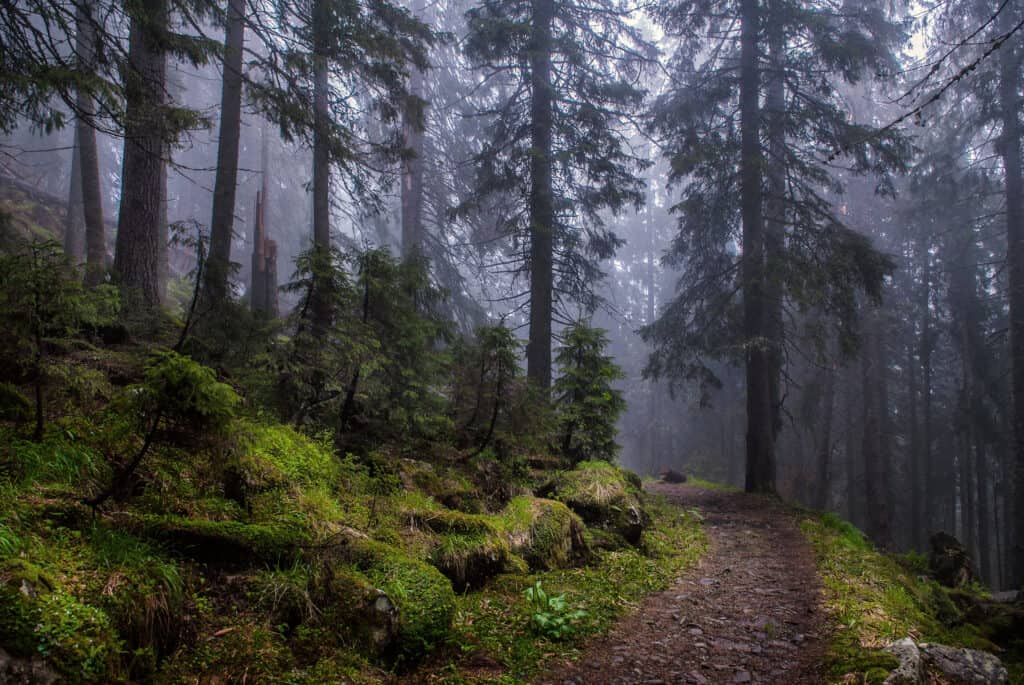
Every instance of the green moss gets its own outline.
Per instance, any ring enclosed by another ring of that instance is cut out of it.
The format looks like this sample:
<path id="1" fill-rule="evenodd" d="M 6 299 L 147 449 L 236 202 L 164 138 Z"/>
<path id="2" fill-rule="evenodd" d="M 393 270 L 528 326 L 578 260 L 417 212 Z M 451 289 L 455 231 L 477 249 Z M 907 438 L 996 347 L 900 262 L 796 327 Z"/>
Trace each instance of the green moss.
<path id="1" fill-rule="evenodd" d="M 607 462 L 599 461 L 588 461 L 579 463 L 573 470 L 560 473 L 538 493 L 564 503 L 589 525 L 599 526 L 613 532 L 611 536 L 598 536 L 595 540 L 606 540 L 613 546 L 617 546 L 617 541 L 623 539 L 632 544 L 638 544 L 643 529 L 648 520 L 640 501 L 640 481 L 636 476 Z"/>
<path id="2" fill-rule="evenodd" d="M 458 596 L 453 638 L 456 663 L 464 654 L 484 654 L 500 663 L 500 670 L 483 673 L 470 664 L 465 671 L 454 665 L 433 676 L 442 682 L 463 683 L 527 683 L 543 672 L 545 663 L 575 658 L 586 639 L 606 632 L 645 595 L 667 588 L 682 571 L 692 565 L 707 548 L 699 520 L 660 498 L 652 498 L 649 505 L 653 520 L 645 541 L 645 552 L 631 547 L 615 551 L 599 550 L 594 553 L 593 563 L 584 567 L 560 569 L 528 575 L 501 575 L 489 584 L 485 592 L 469 593 Z M 521 593 L 538 580 L 542 581 L 544 589 L 553 594 L 564 594 L 571 607 L 586 611 L 587 615 L 578 625 L 578 631 L 566 640 L 554 641 L 536 635 L 530 627 L 529 607 Z M 512 519 L 517 512 L 525 522 L 524 504 L 520 503 L 505 512 Z"/>
<path id="3" fill-rule="evenodd" d="M 433 566 L 407 556 L 399 549 L 372 540 L 353 539 L 346 546 L 344 557 L 376 587 L 386 593 L 399 609 L 399 650 L 403 659 L 413 659 L 430 650 L 448 636 L 455 607 L 455 596 L 451 583 Z"/>
<path id="4" fill-rule="evenodd" d="M 138 515 L 129 519 L 129 526 L 144 535 L 164 542 L 177 552 L 204 562 L 232 566 L 259 563 L 286 563 L 297 558 L 301 547 L 310 543 L 303 530 L 290 526 L 266 523 L 253 524 L 236 521 L 214 521 L 173 516 Z"/>
<path id="5" fill-rule="evenodd" d="M 590 552 L 583 535 L 585 528 L 580 518 L 561 502 L 533 497 L 517 497 L 512 500 L 496 519 L 496 524 L 506 536 L 514 553 L 524 559 L 532 570 L 547 570 L 570 567 L 586 559 Z"/>
<path id="6" fill-rule="evenodd" d="M 983 637 L 977 625 L 958 624 L 958 611 L 945 589 L 909 570 L 904 561 L 877 551 L 859 530 L 833 514 L 806 515 L 800 526 L 814 549 L 824 590 L 824 604 L 836 625 L 829 655 L 829 669 L 835 683 L 850 673 L 863 678 L 879 677 L 882 671 L 895 667 L 892 657 L 878 651 L 885 646 L 910 634 L 923 641 L 981 649 L 992 649 L 993 645 Z"/>
<path id="7" fill-rule="evenodd" d="M 122 648 L 121 642 L 108 616 L 99 608 L 83 603 L 54 579 L 53 575 L 40 566 L 21 560 L 9 560 L 0 565 L 0 643 L 19 656 L 42 656 L 63 675 L 68 683 L 104 683 L 117 677 L 119 670 L 119 658 Z"/>

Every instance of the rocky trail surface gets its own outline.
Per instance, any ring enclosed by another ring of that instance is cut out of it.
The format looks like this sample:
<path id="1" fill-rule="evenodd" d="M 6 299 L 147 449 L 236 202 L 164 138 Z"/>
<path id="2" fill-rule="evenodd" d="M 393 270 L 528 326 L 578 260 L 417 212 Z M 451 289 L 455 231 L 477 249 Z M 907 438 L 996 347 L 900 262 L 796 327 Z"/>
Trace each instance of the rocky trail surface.
<path id="1" fill-rule="evenodd" d="M 820 669 L 826 645 L 826 619 L 819 605 L 819 585 L 813 556 L 791 513 L 768 498 L 701 489 L 692 485 L 649 484 L 648 490 L 662 494 L 678 505 L 700 510 L 711 547 L 703 559 L 666 591 L 647 598 L 635 612 L 623 620 L 610 634 L 589 644 L 578 661 L 556 666 L 537 681 L 538 685 L 718 685 L 740 683 L 807 685 L 827 682 Z"/>

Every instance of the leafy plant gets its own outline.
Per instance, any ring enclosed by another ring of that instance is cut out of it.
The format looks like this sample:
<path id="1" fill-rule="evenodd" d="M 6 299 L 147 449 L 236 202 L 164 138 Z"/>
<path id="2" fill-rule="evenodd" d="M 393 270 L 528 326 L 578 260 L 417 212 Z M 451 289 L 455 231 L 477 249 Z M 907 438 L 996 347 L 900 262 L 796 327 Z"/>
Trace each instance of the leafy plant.
<path id="1" fill-rule="evenodd" d="M 576 629 L 576 623 L 587 615 L 584 610 L 571 608 L 564 595 L 549 595 L 542 587 L 542 582 L 538 581 L 524 591 L 524 596 L 530 605 L 530 611 L 532 626 L 536 633 L 553 640 L 561 640 L 573 634 Z"/>

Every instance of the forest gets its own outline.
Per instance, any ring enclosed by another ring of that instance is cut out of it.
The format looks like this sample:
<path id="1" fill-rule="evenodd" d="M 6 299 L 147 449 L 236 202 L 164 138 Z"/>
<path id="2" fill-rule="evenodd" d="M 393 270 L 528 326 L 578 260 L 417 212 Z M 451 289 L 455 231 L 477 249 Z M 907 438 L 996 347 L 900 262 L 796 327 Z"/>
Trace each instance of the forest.
<path id="1" fill-rule="evenodd" d="M 1024 1 L 1014 0 L 82 0 L 0 1 L 0 684 L 393 684 L 1024 683 L 1024 162 Z"/>

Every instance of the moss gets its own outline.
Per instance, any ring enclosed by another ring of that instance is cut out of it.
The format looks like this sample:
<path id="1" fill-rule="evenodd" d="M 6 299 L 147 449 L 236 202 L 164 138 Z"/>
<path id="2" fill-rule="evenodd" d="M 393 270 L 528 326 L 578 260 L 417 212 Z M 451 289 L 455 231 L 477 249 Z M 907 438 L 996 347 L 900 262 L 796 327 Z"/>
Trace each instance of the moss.
<path id="1" fill-rule="evenodd" d="M 293 660 L 284 636 L 267 624 L 243 616 L 228 626 L 213 633 L 201 635 L 188 649 L 176 652 L 160 670 L 160 674 L 149 682 L 160 684 L 203 682 L 208 683 L 244 683 L 254 685 L 277 685 L 282 682 L 281 676 L 293 667 Z"/>
<path id="2" fill-rule="evenodd" d="M 41 656 L 60 672 L 68 683 L 104 683 L 117 678 L 119 671 L 119 657 L 122 650 L 121 642 L 108 616 L 98 608 L 85 604 L 54 580 L 54 576 L 42 567 L 22 560 L 9 560 L 0 565 L 0 643 L 18 656 Z"/>
<path id="3" fill-rule="evenodd" d="M 460 592 L 470 588 L 480 588 L 487 580 L 512 567 L 512 557 L 509 545 L 505 538 L 494 531 L 480 533 L 452 533 L 441 535 L 438 543 L 431 552 L 430 562 L 450 579 L 455 589 Z"/>
<path id="4" fill-rule="evenodd" d="M 994 648 L 977 626 L 959 622 L 960 612 L 946 591 L 934 582 L 916 574 L 903 560 L 878 552 L 859 530 L 833 514 L 805 515 L 800 526 L 814 549 L 823 586 L 824 604 L 836 625 L 828 659 L 832 682 L 842 681 L 844 676 L 855 673 L 861 680 L 880 677 L 882 672 L 895 667 L 894 659 L 880 649 L 910 634 L 923 641 L 980 649 Z"/>
<path id="5" fill-rule="evenodd" d="M 634 475 L 607 462 L 599 461 L 589 461 L 578 464 L 573 470 L 560 473 L 537 493 L 542 496 L 546 495 L 565 504 L 589 525 L 599 526 L 611 531 L 615 534 L 598 538 L 614 543 L 621 538 L 634 545 L 639 543 L 641 534 L 649 519 L 640 502 L 640 481 Z"/>
<path id="6" fill-rule="evenodd" d="M 301 547 L 310 543 L 305 532 L 292 526 L 266 523 L 253 524 L 236 521 L 213 521 L 173 516 L 140 515 L 129 518 L 129 528 L 147 536 L 155 538 L 171 546 L 175 551 L 202 562 L 233 567 L 264 563 L 276 564 L 288 562 L 298 557 Z"/>
<path id="7" fill-rule="evenodd" d="M 397 548 L 367 539 L 352 539 L 343 547 L 342 556 L 375 587 L 379 588 L 390 597 L 399 610 L 399 656 L 404 660 L 414 659 L 430 650 L 448 636 L 455 607 L 455 595 L 450 581 L 431 565 L 409 557 Z"/>
<path id="8" fill-rule="evenodd" d="M 518 497 L 513 499 L 497 518 L 497 523 L 508 539 L 513 552 L 524 559 L 532 570 L 547 570 L 570 567 L 585 560 L 590 554 L 584 535 L 585 528 L 581 519 L 562 503 L 557 501 L 530 497 Z"/>

